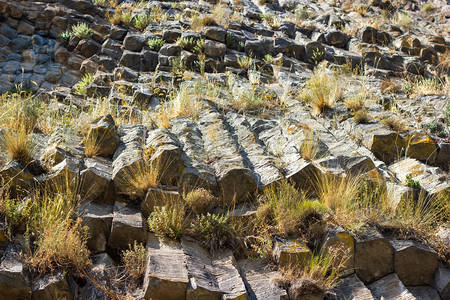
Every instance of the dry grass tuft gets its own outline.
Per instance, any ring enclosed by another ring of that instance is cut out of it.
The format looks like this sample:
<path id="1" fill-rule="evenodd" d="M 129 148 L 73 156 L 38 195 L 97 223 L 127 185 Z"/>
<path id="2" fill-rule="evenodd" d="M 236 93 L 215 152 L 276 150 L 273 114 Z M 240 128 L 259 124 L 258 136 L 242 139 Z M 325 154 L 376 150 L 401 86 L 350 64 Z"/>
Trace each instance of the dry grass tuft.
<path id="1" fill-rule="evenodd" d="M 157 236 L 165 238 L 177 239 L 181 237 L 184 229 L 185 219 L 185 209 L 183 204 L 177 202 L 173 202 L 164 206 L 158 206 L 154 207 L 154 211 L 150 215 L 148 219 L 149 229 L 150 231 L 155 233 Z"/>
<path id="2" fill-rule="evenodd" d="M 27 166 L 33 162 L 33 157 L 34 149 L 32 145 L 31 137 L 29 132 L 27 132 L 26 128 L 23 126 L 16 131 L 10 130 L 6 130 L 2 138 L 1 143 L 7 154 L 10 159 L 19 161 L 23 166 Z"/>
<path id="3" fill-rule="evenodd" d="M 391 116 L 382 120 L 381 121 L 382 124 L 388 127 L 394 131 L 400 132 L 408 130 L 409 127 L 404 120 L 403 120 L 399 117 L 395 116 Z"/>
<path id="4" fill-rule="evenodd" d="M 310 161 L 318 157 L 319 151 L 319 139 L 314 133 L 312 130 L 308 130 L 303 141 L 302 142 L 299 150 L 301 155 L 305 160 Z"/>
<path id="5" fill-rule="evenodd" d="M 217 203 L 217 199 L 211 192 L 207 190 L 202 188 L 198 188 L 188 193 L 184 196 L 184 200 L 189 207 L 197 214 L 205 213 L 213 207 Z"/>
<path id="6" fill-rule="evenodd" d="M 345 100 L 345 104 L 348 109 L 353 112 L 355 112 L 365 108 L 365 102 L 363 97 L 359 95 L 355 95 L 354 97 L 348 98 Z"/>
<path id="7" fill-rule="evenodd" d="M 122 185 L 125 189 L 127 195 L 131 196 L 132 198 L 136 198 L 143 199 L 150 187 L 156 187 L 159 183 L 160 176 L 158 167 L 151 165 L 147 162 L 143 162 L 132 167 L 128 169 L 125 173 L 123 177 L 118 184 Z"/>
<path id="8" fill-rule="evenodd" d="M 382 81 L 380 85 L 380 90 L 384 93 L 395 93 L 401 90 L 401 84 L 396 81 L 395 79 L 391 78 L 390 78 Z"/>
<path id="9" fill-rule="evenodd" d="M 343 99 L 344 94 L 336 72 L 329 73 L 324 66 L 319 66 L 314 72 L 310 79 L 306 83 L 305 90 L 301 93 L 301 97 L 312 106 L 315 113 L 320 114 L 325 112 L 333 107 L 335 102 Z"/>
<path id="10" fill-rule="evenodd" d="M 363 124 L 367 123 L 372 119 L 367 111 L 368 110 L 361 109 L 363 110 L 359 110 L 354 114 L 353 119 L 353 121 L 357 124 Z"/>
<path id="11" fill-rule="evenodd" d="M 448 49 L 443 53 L 439 54 L 438 60 L 439 60 L 438 68 L 446 72 L 449 72 L 450 70 L 450 50 Z"/>

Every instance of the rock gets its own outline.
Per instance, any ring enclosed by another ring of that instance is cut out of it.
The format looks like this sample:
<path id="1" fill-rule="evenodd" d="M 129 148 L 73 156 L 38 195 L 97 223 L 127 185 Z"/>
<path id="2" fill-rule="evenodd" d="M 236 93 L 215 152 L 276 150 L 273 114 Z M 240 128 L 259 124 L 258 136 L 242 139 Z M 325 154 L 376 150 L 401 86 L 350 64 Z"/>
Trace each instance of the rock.
<path id="1" fill-rule="evenodd" d="M 332 31 L 328 31 L 325 35 L 325 42 L 329 45 L 341 48 L 345 48 L 345 47 L 347 43 L 350 38 L 348 35 L 343 32 L 339 30 L 330 30 Z"/>
<path id="2" fill-rule="evenodd" d="M 105 41 L 102 45 L 102 47 L 101 54 L 106 55 L 117 60 L 119 60 L 120 59 L 122 55 L 123 47 L 121 44 L 110 38 L 109 38 L 105 40 Z"/>
<path id="3" fill-rule="evenodd" d="M 153 51 L 144 50 L 143 52 L 142 50 L 142 67 L 141 71 L 146 72 L 150 72 L 155 71 L 156 68 L 158 63 L 158 53 Z"/>
<path id="4" fill-rule="evenodd" d="M 88 40 L 83 40 L 78 44 L 77 49 L 79 48 L 80 50 L 81 55 L 87 58 L 89 58 L 95 54 L 97 54 L 102 48 L 102 46 L 98 43 L 95 41 L 91 39 L 86 39 Z"/>
<path id="5" fill-rule="evenodd" d="M 160 56 L 161 55 L 168 56 L 179 56 L 181 53 L 182 48 L 178 45 L 166 44 L 164 44 L 159 51 Z"/>
<path id="6" fill-rule="evenodd" d="M 110 33 L 110 38 L 115 39 L 113 40 L 123 41 L 125 37 L 127 34 L 128 30 L 122 27 L 118 26 L 112 26 Z"/>
<path id="7" fill-rule="evenodd" d="M 108 243 L 108 246 L 115 249 L 122 250 L 128 249 L 130 245 L 136 241 L 139 243 L 145 243 L 147 238 L 146 231 L 146 227 L 139 208 L 131 206 L 127 206 L 125 203 L 115 202 L 111 231 Z"/>
<path id="8" fill-rule="evenodd" d="M 341 227 L 337 227 L 327 231 L 322 246 L 322 251 L 336 255 L 336 260 L 337 268 L 340 264 L 339 275 L 342 277 L 353 273 L 354 271 L 355 246 L 353 237 Z"/>
<path id="9" fill-rule="evenodd" d="M 26 168 L 24 168 L 22 164 L 16 161 L 12 161 L 9 163 L 0 170 L 0 178 L 6 182 L 10 182 L 10 190 L 13 197 L 22 194 L 26 194 L 31 191 L 31 190 L 34 185 L 34 179 L 32 173 Z"/>
<path id="10" fill-rule="evenodd" d="M 169 203 L 177 202 L 181 200 L 181 195 L 176 191 L 172 189 L 167 190 L 160 188 L 150 188 L 147 193 L 144 200 L 141 204 L 141 209 L 143 216 L 147 219 L 149 215 L 153 212 L 154 206 L 163 206 Z"/>
<path id="11" fill-rule="evenodd" d="M 132 51 L 135 52 L 140 52 L 144 46 L 145 44 L 145 40 L 143 36 L 142 35 L 138 35 L 129 33 L 128 34 L 124 39 L 123 44 L 126 50 Z"/>
<path id="12" fill-rule="evenodd" d="M 147 243 L 147 262 L 143 286 L 146 300 L 153 299 L 163 299 L 184 300 L 186 297 L 189 281 L 187 269 L 187 258 L 179 242 L 172 240 L 162 240 L 152 234 L 148 234 Z"/>
<path id="13" fill-rule="evenodd" d="M 108 114 L 93 121 L 92 122 L 87 135 L 86 140 L 88 140 L 94 144 L 95 149 L 93 149 L 96 155 L 104 157 L 111 157 L 116 151 L 119 145 L 120 139 L 118 135 L 114 120 L 111 115 Z"/>
<path id="14" fill-rule="evenodd" d="M 218 252 L 211 255 L 197 244 L 182 239 L 181 244 L 187 259 L 187 267 L 189 278 L 189 285 L 185 299 L 248 299 L 246 288 L 238 271 L 236 268 L 237 264 L 231 251 L 227 250 Z"/>
<path id="15" fill-rule="evenodd" d="M 331 291 L 336 295 L 331 297 L 331 299 L 342 299 L 365 300 L 375 300 L 372 295 L 371 292 L 357 276 L 354 274 L 347 277 L 341 279 L 341 280 L 337 287 Z"/>
<path id="16" fill-rule="evenodd" d="M 450 167 L 450 143 L 439 142 L 438 144 L 439 152 L 438 150 L 438 155 L 436 160 L 435 165 L 440 167 L 444 169 L 444 170 L 448 170 Z"/>
<path id="17" fill-rule="evenodd" d="M 395 273 L 386 276 L 369 285 L 368 287 L 371 291 L 375 299 L 410 300 L 415 300 L 415 298 L 402 283 L 399 279 Z"/>
<path id="18" fill-rule="evenodd" d="M 0 295 L 5 298 L 10 299 L 31 299 L 31 292 L 30 281 L 26 266 L 25 264 L 18 260 L 18 254 L 14 248 L 10 246 L 7 249 L 5 254 L 0 265 Z"/>
<path id="19" fill-rule="evenodd" d="M 204 28 L 204 33 L 207 38 L 213 40 L 223 43 L 225 42 L 227 32 L 224 28 L 216 26 L 208 26 Z"/>
<path id="20" fill-rule="evenodd" d="M 215 58 L 221 57 L 225 55 L 226 51 L 226 45 L 222 43 L 216 42 L 210 40 L 206 40 L 204 44 L 204 53 L 208 56 Z"/>
<path id="21" fill-rule="evenodd" d="M 33 285 L 33 289 L 32 300 L 54 300 L 65 299 L 69 300 L 71 299 L 75 299 L 75 293 L 73 289 L 69 284 L 68 280 L 63 272 L 59 271 L 52 275 L 50 274 L 45 274 L 34 280 Z"/>
<path id="22" fill-rule="evenodd" d="M 450 299 L 450 269 L 447 267 L 440 266 L 434 275 L 433 283 L 432 284 L 433 288 L 439 292 L 441 299 L 446 300 Z"/>
<path id="23" fill-rule="evenodd" d="M 450 187 L 450 181 L 443 179 L 445 180 L 440 179 L 442 175 L 442 170 L 436 167 L 430 167 L 414 159 L 410 158 L 405 158 L 389 166 L 389 170 L 395 174 L 397 178 L 401 180 L 406 186 L 409 180 L 411 180 L 419 182 L 421 188 L 425 190 L 430 195 L 436 194 L 442 191 L 449 191 Z"/>
<path id="24" fill-rule="evenodd" d="M 182 34 L 181 30 L 177 29 L 166 29 L 163 33 L 163 37 L 162 35 L 163 40 L 167 42 L 167 43 L 171 43 L 175 42 L 180 38 Z"/>
<path id="25" fill-rule="evenodd" d="M 389 33 L 382 31 L 377 31 L 376 37 L 376 41 L 378 44 L 386 46 L 390 44 L 392 39 L 391 35 Z"/>
<path id="26" fill-rule="evenodd" d="M 246 40 L 245 45 L 245 51 L 247 54 L 260 59 L 264 58 L 265 55 L 271 53 L 273 46 L 273 39 L 265 38 L 262 40 L 249 40 L 251 39 Z"/>
<path id="27" fill-rule="evenodd" d="M 164 184 L 175 184 L 180 176 L 183 169 L 182 151 L 181 150 L 180 143 L 175 135 L 166 129 L 157 129 L 149 132 L 146 142 L 147 149 L 150 149 L 155 152 L 151 154 L 150 165 L 158 171 L 160 182 Z"/>
<path id="28" fill-rule="evenodd" d="M 437 155 L 437 150 L 436 145 L 429 135 L 424 132 L 416 131 L 418 132 L 411 132 L 407 139 L 407 151 L 406 155 L 413 158 L 432 164 L 435 162 Z"/>
<path id="29" fill-rule="evenodd" d="M 368 26 L 364 26 L 366 27 L 361 28 L 357 33 L 358 38 L 362 40 L 363 42 L 368 43 L 376 43 L 377 34 L 377 30 L 375 28 Z"/>
<path id="30" fill-rule="evenodd" d="M 93 255 L 89 258 L 92 260 L 92 265 L 89 271 L 93 275 L 95 282 L 92 282 L 89 278 L 87 283 L 79 290 L 79 299 L 92 300 L 102 300 L 106 298 L 105 291 L 98 285 L 107 286 L 111 286 L 111 278 L 115 276 L 116 265 L 113 259 L 106 253 L 101 253 L 99 254 Z"/>
<path id="31" fill-rule="evenodd" d="M 312 257 L 312 252 L 307 246 L 305 242 L 300 239 L 284 240 L 280 239 L 276 239 L 273 251 L 274 260 L 278 263 L 279 268 L 287 267 L 291 264 L 307 264 Z"/>
<path id="32" fill-rule="evenodd" d="M 35 30 L 34 26 L 26 22 L 22 21 L 19 24 L 18 29 L 17 27 L 17 32 L 20 34 L 28 35 L 32 35 L 33 34 Z"/>
<path id="33" fill-rule="evenodd" d="M 429 300 L 440 299 L 440 297 L 437 291 L 431 287 L 429 286 L 407 286 L 407 288 L 412 295 L 417 299 L 425 300 Z"/>
<path id="34" fill-rule="evenodd" d="M 123 53 L 119 63 L 121 65 L 129 68 L 136 71 L 140 71 L 141 67 L 141 54 L 139 53 L 133 52 L 126 50 Z"/>
<path id="35" fill-rule="evenodd" d="M 432 282 L 434 274 L 438 267 L 438 257 L 436 252 L 418 242 L 414 241 L 395 240 L 391 242 L 395 250 L 395 262 L 394 260 L 395 271 L 403 284 L 415 286 L 426 285 L 430 285 Z"/>
<path id="36" fill-rule="evenodd" d="M 110 196 L 114 193 L 114 189 L 112 185 L 112 172 L 113 170 L 111 161 L 107 159 L 99 157 L 94 157 L 92 158 L 87 158 L 84 163 L 85 167 L 81 170 L 80 175 L 82 179 L 81 193 L 85 199 L 91 200 L 95 200 L 99 202 L 107 203 L 111 204 L 114 202 L 114 198 Z"/>
<path id="37" fill-rule="evenodd" d="M 380 233 L 371 228 L 366 231 L 363 236 L 355 238 L 355 268 L 356 274 L 365 284 L 369 284 L 381 278 L 394 271 L 394 248 L 382 237 Z"/>
<path id="38" fill-rule="evenodd" d="M 113 217 L 113 205 L 108 205 L 100 204 L 93 202 L 85 204 L 81 207 L 78 214 L 82 219 L 82 225 L 88 227 L 89 238 L 87 244 L 88 249 L 93 253 L 98 253 L 105 252 L 108 241 L 110 235 Z"/>
<path id="39" fill-rule="evenodd" d="M 272 280 L 277 272 L 270 269 L 267 262 L 262 260 L 240 260 L 238 263 L 241 275 L 246 287 L 249 294 L 250 299 L 254 300 L 263 299 L 283 300 L 287 300 L 288 298 L 286 291 L 280 288 L 274 284 Z"/>

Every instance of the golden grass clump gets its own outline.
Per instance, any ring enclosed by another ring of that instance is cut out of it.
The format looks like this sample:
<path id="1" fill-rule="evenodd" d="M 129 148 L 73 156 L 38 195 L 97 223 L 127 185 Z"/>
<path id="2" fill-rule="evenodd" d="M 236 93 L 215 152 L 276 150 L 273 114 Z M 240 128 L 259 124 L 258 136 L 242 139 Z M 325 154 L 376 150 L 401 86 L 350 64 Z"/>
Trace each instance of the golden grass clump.
<path id="1" fill-rule="evenodd" d="M 440 53 L 438 57 L 438 62 L 439 60 L 438 67 L 440 69 L 447 72 L 450 71 L 450 51 L 448 48 L 444 53 Z"/>
<path id="2" fill-rule="evenodd" d="M 24 166 L 30 165 L 33 161 L 34 146 L 33 148 L 30 132 L 27 132 L 26 127 L 22 127 L 17 130 L 18 131 L 8 130 L 5 131 L 1 140 L 1 144 L 6 151 L 7 154 L 10 159 L 18 161 Z"/>
<path id="3" fill-rule="evenodd" d="M 316 114 L 320 114 L 325 112 L 333 107 L 335 102 L 343 99 L 344 94 L 343 91 L 342 86 L 336 73 L 332 70 L 330 74 L 322 64 L 314 71 L 310 79 L 306 83 L 305 88 L 301 94 L 301 98 L 311 105 L 313 109 Z"/>
<path id="4" fill-rule="evenodd" d="M 355 95 L 354 97 L 347 98 L 344 103 L 345 103 L 345 105 L 350 111 L 355 112 L 365 108 L 365 102 L 363 97 L 359 95 Z"/>
<path id="5" fill-rule="evenodd" d="M 299 149 L 302 157 L 303 158 L 308 161 L 313 160 L 318 157 L 319 151 L 319 139 L 314 133 L 312 130 L 308 130 L 303 141 L 302 142 Z"/>
<path id="6" fill-rule="evenodd" d="M 404 120 L 403 120 L 399 117 L 395 116 L 391 116 L 381 120 L 381 122 L 382 124 L 388 127 L 394 131 L 400 132 L 408 130 L 409 127 Z"/>
<path id="7" fill-rule="evenodd" d="M 143 199 L 150 187 L 156 187 L 159 183 L 160 176 L 159 172 L 158 167 L 149 164 L 149 162 L 142 162 L 134 165 L 128 168 L 124 173 L 122 177 L 118 182 L 118 183 L 123 189 L 126 194 L 133 198 Z"/>
<path id="8" fill-rule="evenodd" d="M 197 214 L 205 213 L 209 210 L 217 203 L 217 199 L 210 191 L 203 188 L 198 188 L 188 193 L 184 196 L 184 200 L 189 207 Z"/>
<path id="9" fill-rule="evenodd" d="M 357 124 L 363 124 L 368 123 L 371 119 L 369 113 L 366 111 L 368 110 L 361 109 L 356 112 L 353 117 L 353 121 Z"/>
<path id="10" fill-rule="evenodd" d="M 380 90 L 384 93 L 395 93 L 401 90 L 401 84 L 396 81 L 395 79 L 391 78 L 387 79 L 385 79 L 381 82 L 380 86 Z"/>

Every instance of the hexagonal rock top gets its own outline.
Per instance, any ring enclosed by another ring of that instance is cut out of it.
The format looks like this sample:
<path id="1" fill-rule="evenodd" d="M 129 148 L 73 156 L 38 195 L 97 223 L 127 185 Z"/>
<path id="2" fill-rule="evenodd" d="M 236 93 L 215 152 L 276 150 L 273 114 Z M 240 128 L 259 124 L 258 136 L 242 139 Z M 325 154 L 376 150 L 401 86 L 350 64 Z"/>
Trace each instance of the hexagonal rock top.
<path id="1" fill-rule="evenodd" d="M 308 262 L 312 258 L 312 254 L 311 250 L 307 247 L 306 243 L 299 239 L 285 240 L 277 239 L 273 251 L 274 258 L 280 268 L 287 267 L 292 264 L 303 264 Z"/>

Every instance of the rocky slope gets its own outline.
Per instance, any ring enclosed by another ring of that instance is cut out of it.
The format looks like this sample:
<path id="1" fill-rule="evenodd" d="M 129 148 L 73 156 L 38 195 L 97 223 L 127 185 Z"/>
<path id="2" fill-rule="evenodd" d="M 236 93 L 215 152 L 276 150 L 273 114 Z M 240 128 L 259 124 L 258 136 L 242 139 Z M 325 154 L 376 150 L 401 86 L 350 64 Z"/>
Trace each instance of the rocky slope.
<path id="1" fill-rule="evenodd" d="M 345 247 L 348 258 L 338 284 L 326 293 L 296 294 L 295 289 L 277 285 L 273 279 L 288 264 L 311 259 L 313 246 L 297 236 L 272 235 L 271 261 L 250 259 L 231 246 L 210 252 L 187 235 L 177 239 L 164 239 L 149 230 L 147 218 L 168 199 L 182 201 L 188 193 L 200 187 L 211 192 L 218 201 L 207 210 L 218 214 L 232 207 L 231 218 L 247 221 L 255 217 L 263 190 L 287 178 L 302 191 L 309 191 L 317 177 L 328 175 L 348 178 L 356 174 L 388 190 L 395 207 L 412 195 L 441 196 L 448 204 L 450 155 L 449 46 L 450 6 L 443 1 L 425 3 L 413 1 L 395 2 L 373 0 L 368 2 L 330 1 L 202 1 L 122 3 L 104 1 L 0 0 L 0 94 L 16 89 L 30 91 L 52 116 L 64 116 L 56 126 L 35 128 L 30 135 L 34 146 L 33 162 L 27 165 L 0 153 L 0 177 L 9 184 L 11 196 L 26 199 L 32 188 L 67 177 L 80 180 L 77 213 L 90 235 L 87 243 L 93 264 L 87 276 L 61 270 L 39 275 L 23 262 L 25 229 L 8 235 L 5 223 L 1 229 L 0 299 L 172 299 L 395 299 L 450 299 L 450 269 L 441 251 L 425 240 L 401 238 L 374 226 L 359 234 L 332 221 L 318 241 L 321 249 Z M 121 266 L 119 254 L 136 241 L 146 245 L 146 264 L 142 283 L 130 287 L 114 283 Z M 147 167 L 158 168 L 158 184 L 148 186 L 130 185 L 130 176 Z M 432 233 L 446 250 L 450 245 L 450 226 L 434 224 L 436 231 Z M 85 38 L 76 37 L 75 26 L 83 22 L 89 26 Z M 331 104 L 314 104 L 321 91 Z M 7 122 L 1 122 L 0 136 L 8 135 Z M 88 138 L 94 139 L 94 149 L 88 149 Z"/>

